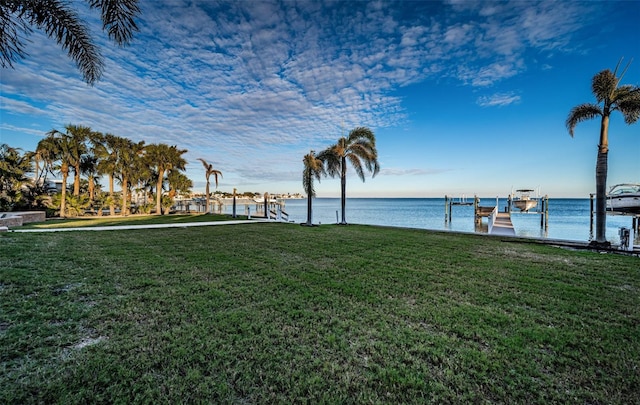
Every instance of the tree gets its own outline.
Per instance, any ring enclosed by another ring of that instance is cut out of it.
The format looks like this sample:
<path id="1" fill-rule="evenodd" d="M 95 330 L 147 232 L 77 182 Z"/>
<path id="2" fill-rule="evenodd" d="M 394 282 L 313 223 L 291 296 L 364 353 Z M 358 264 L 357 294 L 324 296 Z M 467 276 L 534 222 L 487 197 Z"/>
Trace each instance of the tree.
<path id="1" fill-rule="evenodd" d="M 29 154 L 21 154 L 19 149 L 11 147 L 6 144 L 0 144 L 0 210 L 10 210 L 21 200 L 22 188 L 28 184 L 29 180 L 26 174 L 32 171 Z"/>
<path id="2" fill-rule="evenodd" d="M 214 175 L 216 190 L 218 186 L 218 176 L 222 177 L 222 172 L 218 170 L 213 169 L 213 165 L 208 163 L 202 158 L 197 159 L 202 162 L 205 170 L 206 182 L 206 206 L 205 213 L 209 213 L 210 201 L 210 175 Z"/>
<path id="3" fill-rule="evenodd" d="M 53 129 L 47 136 L 38 143 L 36 151 L 42 158 L 48 168 L 52 169 L 57 162 L 59 162 L 58 170 L 62 176 L 62 183 L 60 203 L 60 217 L 66 217 L 66 198 L 67 180 L 69 172 L 70 163 L 69 162 L 73 160 L 71 151 L 72 147 L 72 143 L 71 136 Z"/>
<path id="4" fill-rule="evenodd" d="M 98 173 L 97 164 L 98 166 L 98 160 L 96 155 L 90 154 L 83 157 L 80 167 L 81 172 L 87 177 L 87 188 L 90 205 L 94 202 L 95 196 L 96 180 Z"/>
<path id="5" fill-rule="evenodd" d="M 350 162 L 360 179 L 365 182 L 364 169 L 372 173 L 372 177 L 376 176 L 380 169 L 377 157 L 376 143 L 374 134 L 369 128 L 363 127 L 358 127 L 349 132 L 348 137 L 341 137 L 336 144 L 331 146 L 319 154 L 318 158 L 325 162 L 327 173 L 332 177 L 340 176 L 341 182 L 341 214 L 342 212 L 341 224 L 346 225 L 345 215 L 346 209 L 346 184 L 347 162 Z"/>
<path id="6" fill-rule="evenodd" d="M 65 139 L 65 152 L 64 157 L 70 169 L 72 169 L 74 173 L 74 182 L 73 195 L 78 196 L 80 192 L 80 187 L 81 165 L 88 152 L 88 148 L 87 143 L 92 135 L 92 131 L 90 127 L 71 125 L 65 126 L 66 134 L 62 134 L 59 130 L 54 129 L 48 134 L 57 134 L 61 135 L 60 139 Z"/>
<path id="7" fill-rule="evenodd" d="M 13 62 L 26 57 L 25 45 L 26 37 L 35 27 L 43 31 L 66 51 L 82 73 L 85 82 L 92 85 L 101 77 L 104 66 L 103 60 L 86 24 L 67 0 L 1 0 L 0 5 L 0 63 L 3 68 L 13 66 Z M 139 13 L 138 0 L 86 0 L 90 8 L 100 10 L 103 29 L 111 40 L 121 47 L 130 43 L 134 31 L 138 30 L 134 19 Z"/>
<path id="8" fill-rule="evenodd" d="M 94 143 L 94 153 L 98 159 L 98 173 L 108 176 L 109 186 L 109 193 L 108 204 L 110 208 L 110 214 L 111 216 L 115 215 L 114 181 L 116 175 L 118 164 L 119 147 L 126 144 L 124 139 L 108 133 L 104 135 L 100 135 L 101 140 Z"/>
<path id="9" fill-rule="evenodd" d="M 164 177 L 166 172 L 174 169 L 185 170 L 186 160 L 181 156 L 188 151 L 186 150 L 180 150 L 175 146 L 169 146 L 165 144 L 151 144 L 146 147 L 146 155 L 150 166 L 155 168 L 158 176 L 156 190 L 156 214 L 162 215 L 162 203 L 161 199 L 162 193 L 162 185 L 164 181 Z"/>
<path id="10" fill-rule="evenodd" d="M 127 215 L 129 206 L 128 201 L 128 197 L 129 181 L 136 176 L 142 163 L 143 157 L 145 150 L 145 142 L 143 141 L 136 143 L 126 138 L 118 138 L 116 146 L 117 154 L 116 175 L 119 175 L 122 191 L 122 198 L 121 215 Z"/>
<path id="11" fill-rule="evenodd" d="M 316 155 L 314 151 L 310 151 L 302 160 L 304 164 L 304 168 L 302 171 L 302 185 L 307 196 L 307 222 L 304 224 L 308 226 L 313 226 L 312 216 L 312 199 L 316 196 L 316 192 L 313 186 L 313 179 L 320 181 L 320 177 L 327 174 L 324 168 L 324 162 Z"/>
<path id="12" fill-rule="evenodd" d="M 598 117 L 601 117 L 600 134 L 596 165 L 596 236 L 593 245 L 604 246 L 608 245 L 606 238 L 606 183 L 608 171 L 608 133 L 610 114 L 615 111 L 619 111 L 623 116 L 626 123 L 630 125 L 636 122 L 640 116 L 640 88 L 629 85 L 619 85 L 621 80 L 629 65 L 628 65 L 618 78 L 617 74 L 620 62 L 612 73 L 608 68 L 600 72 L 592 78 L 592 91 L 597 100 L 597 104 L 587 103 L 576 106 L 570 112 L 566 121 L 566 126 L 570 135 L 574 137 L 574 129 L 578 123 Z"/>
<path id="13" fill-rule="evenodd" d="M 169 208 L 173 205 L 174 199 L 176 195 L 190 195 L 193 184 L 192 180 L 190 179 L 184 174 L 177 170 L 169 170 L 167 176 L 167 181 L 169 190 L 168 195 L 169 204 Z"/>
<path id="14" fill-rule="evenodd" d="M 74 195 L 66 195 L 66 201 L 67 211 L 70 216 L 83 216 L 85 212 L 91 205 L 89 197 L 85 194 L 76 196 Z"/>
<path id="15" fill-rule="evenodd" d="M 303 159 L 304 166 L 303 173 L 303 186 L 304 190 L 307 195 L 307 221 L 304 225 L 312 226 L 312 200 L 315 195 L 315 191 L 313 183 L 314 179 L 320 181 L 321 176 L 326 174 L 323 161 L 316 156 L 315 152 L 312 149 Z"/>

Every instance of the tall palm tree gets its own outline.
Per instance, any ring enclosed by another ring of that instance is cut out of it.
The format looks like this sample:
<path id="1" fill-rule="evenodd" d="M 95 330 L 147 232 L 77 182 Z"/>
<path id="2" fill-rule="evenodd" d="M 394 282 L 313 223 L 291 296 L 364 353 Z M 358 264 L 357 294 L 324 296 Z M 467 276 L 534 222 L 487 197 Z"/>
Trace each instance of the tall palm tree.
<path id="1" fill-rule="evenodd" d="M 23 58 L 26 54 L 24 47 L 27 35 L 31 32 L 31 27 L 35 27 L 45 32 L 50 38 L 54 38 L 75 62 L 82 74 L 85 82 L 91 85 L 100 78 L 104 67 L 102 58 L 88 28 L 68 1 L 64 0 L 2 0 L 0 4 L 0 65 L 4 68 L 13 66 L 13 62 Z M 138 0 L 86 0 L 90 8 L 100 10 L 104 30 L 108 33 L 108 37 L 118 45 L 125 45 L 129 43 L 134 31 L 138 30 L 134 19 L 139 13 Z"/>
<path id="2" fill-rule="evenodd" d="M 342 212 L 341 224 L 346 225 L 345 215 L 346 209 L 346 185 L 347 161 L 351 164 L 359 177 L 364 183 L 365 179 L 364 170 L 371 172 L 373 178 L 379 172 L 380 168 L 377 158 L 377 153 L 375 137 L 374 133 L 368 128 L 364 127 L 358 127 L 350 131 L 348 137 L 341 137 L 336 144 L 331 146 L 319 154 L 318 158 L 325 162 L 327 173 L 332 177 L 340 176 L 341 182 L 341 214 Z"/>
<path id="3" fill-rule="evenodd" d="M 130 180 L 135 177 L 138 170 L 139 170 L 145 149 L 145 142 L 143 141 L 136 143 L 129 139 L 125 138 L 119 138 L 117 147 L 118 153 L 118 158 L 116 166 L 117 170 L 116 172 L 120 180 L 122 191 L 122 200 L 121 215 L 128 215 L 128 192 L 130 185 Z"/>
<path id="4" fill-rule="evenodd" d="M 126 144 L 124 139 L 108 133 L 100 137 L 102 138 L 100 142 L 96 141 L 94 145 L 94 153 L 98 158 L 98 173 L 108 176 L 109 188 L 109 200 L 110 214 L 111 216 L 115 215 L 114 196 L 114 180 L 116 175 L 118 163 L 119 146 Z"/>
<path id="5" fill-rule="evenodd" d="M 181 156 L 188 151 L 186 150 L 179 150 L 175 145 L 171 146 L 164 144 L 151 144 L 146 147 L 146 155 L 151 167 L 155 168 L 158 176 L 156 188 L 156 214 L 162 215 L 162 206 L 161 202 L 162 192 L 162 186 L 166 172 L 173 169 L 185 170 L 186 160 Z"/>
<path id="6" fill-rule="evenodd" d="M 95 196 L 96 180 L 98 173 L 97 164 L 98 166 L 98 159 L 96 155 L 91 154 L 83 157 L 80 167 L 81 172 L 87 177 L 89 200 L 90 205 L 93 204 Z"/>
<path id="7" fill-rule="evenodd" d="M 74 182 L 73 195 L 78 196 L 80 192 L 80 184 L 81 168 L 82 162 L 88 152 L 88 148 L 87 144 L 92 134 L 91 128 L 83 126 L 72 125 L 68 125 L 65 127 L 66 133 L 64 139 L 66 139 L 66 147 L 68 152 L 65 156 L 70 169 L 72 169 L 74 173 Z M 54 128 L 49 134 L 60 134 L 62 133 Z"/>
<path id="8" fill-rule="evenodd" d="M 315 195 L 315 191 L 313 183 L 314 179 L 320 181 L 321 176 L 326 174 L 323 161 L 316 156 L 315 152 L 312 149 L 303 159 L 304 166 L 303 173 L 303 186 L 304 190 L 307 195 L 307 221 L 304 225 L 312 226 L 312 200 Z"/>
<path id="9" fill-rule="evenodd" d="M 206 206 L 205 213 L 209 214 L 210 200 L 210 175 L 214 175 L 216 190 L 218 186 L 218 176 L 222 177 L 222 172 L 218 170 L 213 169 L 213 165 L 208 163 L 202 157 L 197 159 L 202 162 L 205 170 L 206 182 Z"/>
<path id="10" fill-rule="evenodd" d="M 60 217 L 66 217 L 66 202 L 67 180 L 70 168 L 69 162 L 73 160 L 72 155 L 72 143 L 71 136 L 53 129 L 48 133 L 46 137 L 39 142 L 36 149 L 37 153 L 41 156 L 47 167 L 53 167 L 59 161 L 59 171 L 62 176 L 62 181 L 60 205 Z"/>
<path id="11" fill-rule="evenodd" d="M 43 163 L 43 160 L 40 154 L 36 151 L 30 151 L 25 154 L 29 160 L 33 162 L 34 168 L 34 175 L 33 180 L 34 186 L 39 186 L 43 184 L 46 176 L 46 168 L 43 167 L 43 170 L 41 170 L 41 163 Z"/>
<path id="12" fill-rule="evenodd" d="M 578 123 L 598 117 L 601 117 L 600 134 L 596 165 L 596 230 L 595 245 L 608 245 L 606 238 L 606 184 L 608 169 L 608 133 L 610 114 L 614 111 L 619 111 L 623 116 L 626 123 L 630 125 L 636 122 L 640 116 L 640 88 L 629 85 L 618 85 L 629 65 L 628 65 L 618 78 L 617 74 L 620 62 L 612 73 L 608 68 L 600 72 L 592 78 L 592 91 L 597 100 L 597 104 L 587 103 L 576 106 L 570 112 L 566 121 L 566 126 L 570 135 L 573 137 L 575 128 Z"/>

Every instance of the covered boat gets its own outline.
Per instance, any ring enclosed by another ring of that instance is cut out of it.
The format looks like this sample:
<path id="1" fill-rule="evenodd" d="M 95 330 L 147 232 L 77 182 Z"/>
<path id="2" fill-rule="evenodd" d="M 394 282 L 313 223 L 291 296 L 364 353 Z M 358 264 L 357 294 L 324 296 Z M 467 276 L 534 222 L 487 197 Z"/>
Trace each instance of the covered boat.
<path id="1" fill-rule="evenodd" d="M 635 214 L 640 214 L 640 184 L 628 183 L 614 185 L 607 194 L 606 209 L 610 211 Z"/>
<path id="2" fill-rule="evenodd" d="M 534 192 L 536 190 L 528 189 L 520 189 L 516 191 L 516 195 L 512 194 L 512 204 L 522 212 L 527 212 L 531 209 L 536 207 L 538 202 L 537 199 L 530 197 L 530 193 Z"/>

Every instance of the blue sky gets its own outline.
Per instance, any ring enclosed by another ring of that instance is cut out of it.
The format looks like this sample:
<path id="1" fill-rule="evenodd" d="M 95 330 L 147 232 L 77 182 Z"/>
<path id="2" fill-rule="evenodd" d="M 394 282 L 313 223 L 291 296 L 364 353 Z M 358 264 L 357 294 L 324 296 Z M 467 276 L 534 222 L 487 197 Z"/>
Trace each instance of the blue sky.
<path id="1" fill-rule="evenodd" d="M 92 87 L 85 85 L 77 69 L 55 42 L 36 31 L 29 36 L 28 57 L 9 69 L 1 69 L 0 142 L 32 151 L 45 133 L 71 123 L 149 143 L 167 143 L 187 150 L 187 174 L 194 182 L 194 191 L 204 191 L 204 170 L 197 158 L 204 158 L 224 174 L 218 189 L 279 193 L 302 192 L 302 157 L 310 150 L 323 150 L 355 126 L 367 126 L 376 133 L 381 173 L 363 183 L 350 171 L 346 190 L 350 197 L 376 197 L 505 196 L 514 188 L 537 188 L 551 197 L 586 197 L 595 190 L 595 164 L 600 121 L 580 123 L 572 139 L 563 124 L 572 106 L 595 101 L 590 91 L 591 77 L 602 69 L 613 69 L 621 57 L 633 61 L 622 82 L 640 86 L 640 2 L 531 2 L 451 1 L 447 2 L 187 1 L 142 1 L 139 31 L 131 45 L 122 49 L 107 41 L 94 12 L 84 11 L 106 62 L 104 77 Z M 609 184 L 640 181 L 640 124 L 627 126 L 619 115 L 610 121 Z M 319 198 L 339 196 L 339 179 L 324 178 L 316 187 Z"/>

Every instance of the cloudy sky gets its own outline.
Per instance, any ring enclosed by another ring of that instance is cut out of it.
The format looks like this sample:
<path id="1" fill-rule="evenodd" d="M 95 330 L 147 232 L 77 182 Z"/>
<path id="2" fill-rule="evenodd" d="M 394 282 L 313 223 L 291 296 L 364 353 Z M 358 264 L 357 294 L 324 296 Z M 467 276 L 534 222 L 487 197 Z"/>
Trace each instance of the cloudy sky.
<path id="1" fill-rule="evenodd" d="M 105 38 L 95 12 L 83 10 L 106 62 L 104 77 L 92 87 L 85 84 L 74 65 L 54 41 L 36 31 L 29 36 L 28 57 L 9 69 L 1 69 L 0 142 L 31 151 L 51 128 L 62 130 L 71 123 L 149 143 L 167 143 L 187 150 L 187 174 L 194 182 L 194 191 L 204 190 L 204 170 L 197 158 L 203 158 L 223 172 L 220 191 L 302 192 L 302 157 L 310 150 L 323 150 L 356 126 L 367 126 L 376 133 L 381 173 L 363 183 L 351 171 L 347 188 L 348 197 L 440 197 L 447 195 L 505 196 L 514 188 L 539 188 L 551 197 L 586 197 L 595 190 L 594 172 L 600 122 L 580 123 L 572 139 L 563 124 L 571 107 L 594 100 L 590 90 L 591 77 L 599 71 L 635 59 L 623 78 L 625 84 L 640 85 L 640 1 L 603 2 L 370 1 L 277 1 L 142 0 L 138 31 L 131 46 L 119 48 Z M 640 123 L 629 127 L 616 115 L 610 126 L 609 184 L 640 181 Z M 339 180 L 327 178 L 316 186 L 319 197 L 339 196 Z"/>

